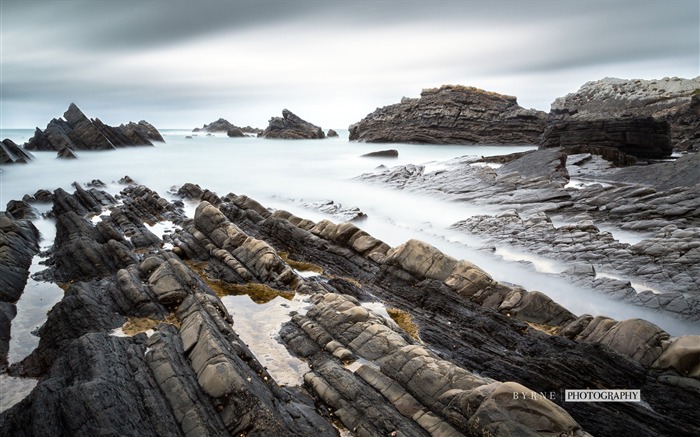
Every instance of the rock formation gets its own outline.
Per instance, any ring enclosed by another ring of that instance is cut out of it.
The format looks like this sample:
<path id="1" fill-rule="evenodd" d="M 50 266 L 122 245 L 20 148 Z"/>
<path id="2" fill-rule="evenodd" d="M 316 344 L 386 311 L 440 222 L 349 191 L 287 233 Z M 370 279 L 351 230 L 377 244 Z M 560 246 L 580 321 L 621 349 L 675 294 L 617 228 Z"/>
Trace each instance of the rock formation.
<path id="1" fill-rule="evenodd" d="M 384 150 L 367 153 L 362 155 L 362 157 L 383 157 L 396 158 L 400 155 L 396 149 L 386 149 L 388 150 Z"/>
<path id="2" fill-rule="evenodd" d="M 550 114 L 554 120 L 603 120 L 634 117 L 638 118 L 649 117 L 669 121 L 672 146 L 679 150 L 687 150 L 700 143 L 700 77 L 685 79 L 675 77 L 656 80 L 606 78 L 585 83 L 578 91 L 556 99 L 552 104 Z"/>
<path id="3" fill-rule="evenodd" d="M 649 158 L 656 159 L 669 157 L 673 150 L 670 139 L 668 122 L 664 120 L 657 120 L 649 118 L 626 118 L 594 120 L 576 119 L 548 123 L 540 144 L 540 148 L 579 146 L 598 146 L 615 148 L 624 153 L 640 158 Z"/>
<path id="4" fill-rule="evenodd" d="M 338 133 L 334 130 L 333 129 L 329 129 L 326 135 L 329 138 L 335 137 L 339 137 Z"/>
<path id="5" fill-rule="evenodd" d="M 27 163 L 33 159 L 33 155 L 9 139 L 4 139 L 0 144 L 0 164 Z"/>
<path id="6" fill-rule="evenodd" d="M 201 128 L 194 128 L 191 132 L 206 132 L 210 133 L 217 132 L 226 132 L 229 137 L 242 137 L 246 134 L 254 134 L 256 135 L 264 131 L 262 129 L 254 128 L 249 126 L 241 127 L 236 126 L 223 118 L 217 120 L 208 124 L 204 124 Z"/>
<path id="7" fill-rule="evenodd" d="M 115 127 L 108 126 L 98 119 L 88 119 L 85 114 L 72 102 L 62 118 L 51 120 L 43 131 L 37 127 L 34 135 L 23 147 L 28 150 L 45 151 L 59 151 L 65 148 L 72 150 L 111 150 L 119 147 L 153 145 L 152 141 L 164 141 L 157 129 L 147 122 L 143 120 L 137 123 L 132 122 Z"/>
<path id="8" fill-rule="evenodd" d="M 350 126 L 350 141 L 420 143 L 433 144 L 537 144 L 544 130 L 547 116 L 544 112 L 524 109 L 518 105 L 515 97 L 503 95 L 471 87 L 446 85 L 439 88 L 424 89 L 418 99 L 403 98 L 401 103 L 379 108 L 357 123 Z"/>
<path id="9" fill-rule="evenodd" d="M 321 128 L 302 119 L 285 108 L 282 112 L 282 117 L 274 117 L 270 119 L 268 126 L 260 136 L 265 138 L 282 139 L 325 139 L 325 134 Z"/>
<path id="10" fill-rule="evenodd" d="M 411 240 L 393 248 L 350 223 L 312 222 L 281 210 L 272 211 L 245 195 L 220 195 L 188 183 L 177 192 L 198 204 L 193 218 L 186 218 L 181 203 L 171 202 L 146 187 L 131 183 L 116 197 L 94 186 L 86 189 L 76 183 L 73 194 L 59 189 L 53 195 L 57 232 L 46 275 L 66 286 L 66 293 L 39 330 L 39 346 L 28 358 L 11 366 L 11 374 L 42 378 L 29 396 L 0 415 L 0 425 L 7 435 L 134 435 L 257 435 L 334 436 L 340 427 L 355 435 L 451 436 L 474 435 L 697 435 L 700 431 L 696 335 L 673 339 L 655 325 L 640 319 L 621 320 L 573 314 L 543 294 L 500 283 L 466 260 L 458 260 L 421 241 Z M 240 287 L 281 296 L 293 294 L 309 303 L 304 311 L 292 312 L 279 332 L 280 341 L 307 366 L 300 386 L 281 386 L 238 335 L 236 323 L 221 297 Z M 640 388 L 645 403 L 564 403 L 563 388 Z M 166 220 L 176 225 L 174 232 L 157 237 L 143 224 Z M 378 299 L 403 318 L 383 316 L 367 306 Z M 126 329 L 145 319 L 149 328 Z M 303 276 L 301 271 L 313 268 L 318 276 Z"/>

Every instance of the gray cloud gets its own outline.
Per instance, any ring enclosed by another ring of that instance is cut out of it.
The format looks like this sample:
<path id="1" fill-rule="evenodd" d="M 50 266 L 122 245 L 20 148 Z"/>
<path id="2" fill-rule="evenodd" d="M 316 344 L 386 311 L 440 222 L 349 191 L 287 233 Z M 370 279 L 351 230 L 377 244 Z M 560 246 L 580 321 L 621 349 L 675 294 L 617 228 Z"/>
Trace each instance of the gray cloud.
<path id="1" fill-rule="evenodd" d="M 698 33 L 698 1 L 378 1 L 165 1 L 6 0 L 2 2 L 2 125 L 7 126 L 42 126 L 52 117 L 59 116 L 71 100 L 86 107 L 87 114 L 115 123 L 143 117 L 160 127 L 195 126 L 223 115 L 236 123 L 262 125 L 285 106 L 323 126 L 344 127 L 380 106 L 398 101 L 402 95 L 418 95 L 421 88 L 448 83 L 464 83 L 518 96 L 521 104 L 547 110 L 554 97 L 576 90 L 583 82 L 607 76 L 629 77 L 698 76 L 700 60 Z"/>

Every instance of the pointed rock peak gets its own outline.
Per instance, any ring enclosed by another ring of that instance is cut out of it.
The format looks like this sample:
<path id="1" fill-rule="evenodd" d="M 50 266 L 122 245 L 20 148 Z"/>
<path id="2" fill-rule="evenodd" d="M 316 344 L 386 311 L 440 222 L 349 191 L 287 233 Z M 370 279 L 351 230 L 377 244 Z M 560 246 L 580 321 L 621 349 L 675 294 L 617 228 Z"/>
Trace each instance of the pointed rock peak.
<path id="1" fill-rule="evenodd" d="M 283 118 L 288 119 L 290 115 L 293 116 L 295 115 L 290 111 L 287 109 L 283 109 L 282 114 Z"/>
<path id="2" fill-rule="evenodd" d="M 68 108 L 63 117 L 65 120 L 72 124 L 76 123 L 83 120 L 87 119 L 86 115 L 82 111 L 75 103 L 71 103 Z"/>

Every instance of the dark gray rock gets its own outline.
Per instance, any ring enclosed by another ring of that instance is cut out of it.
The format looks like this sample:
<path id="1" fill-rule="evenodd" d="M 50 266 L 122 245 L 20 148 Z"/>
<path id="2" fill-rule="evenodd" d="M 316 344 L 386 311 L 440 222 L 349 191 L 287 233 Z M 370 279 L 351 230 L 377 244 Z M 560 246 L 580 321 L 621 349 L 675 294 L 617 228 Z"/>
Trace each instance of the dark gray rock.
<path id="1" fill-rule="evenodd" d="M 399 154 L 397 150 L 393 149 L 387 149 L 389 150 L 384 150 L 380 151 L 372 152 L 362 155 L 362 157 L 382 157 L 397 158 Z"/>
<path id="2" fill-rule="evenodd" d="M 259 135 L 265 138 L 294 139 L 321 139 L 325 138 L 325 134 L 321 128 L 302 119 L 285 108 L 282 112 L 282 117 L 274 117 L 270 119 L 268 127 Z"/>
<path id="3" fill-rule="evenodd" d="M 541 148 L 577 146 L 583 145 L 609 147 L 619 150 L 624 153 L 640 158 L 649 158 L 656 159 L 669 157 L 673 150 L 670 139 L 670 130 L 668 122 L 664 120 L 656 120 L 650 118 L 633 118 L 582 120 L 576 120 L 556 121 L 548 123 L 540 144 Z"/>
<path id="4" fill-rule="evenodd" d="M 77 159 L 78 157 L 73 150 L 66 146 L 63 146 L 57 153 L 57 158 L 64 159 Z"/>
<path id="5" fill-rule="evenodd" d="M 9 139 L 4 139 L 0 144 L 0 163 L 3 164 L 22 163 L 26 164 L 33 160 L 33 155 Z"/>
<path id="6" fill-rule="evenodd" d="M 329 138 L 335 137 L 339 137 L 338 133 L 334 130 L 333 129 L 329 129 L 326 135 Z"/>
<path id="7" fill-rule="evenodd" d="M 153 145 L 152 141 L 164 141 L 161 135 L 152 125 L 145 121 L 114 127 L 108 126 L 98 119 L 91 120 L 72 102 L 61 119 L 54 119 L 50 121 L 44 131 L 37 128 L 34 135 L 25 145 L 26 150 L 51 151 L 56 151 L 65 153 L 64 148 L 72 151 L 81 150 L 111 150 L 119 147 L 141 145 Z"/>
<path id="8" fill-rule="evenodd" d="M 537 144 L 545 128 L 546 114 L 540 111 L 524 109 L 518 105 L 515 97 L 503 95 L 470 87 L 445 85 L 439 88 L 422 90 L 420 99 L 402 99 L 401 103 L 379 108 L 360 121 L 349 127 L 351 141 L 441 144 Z"/>

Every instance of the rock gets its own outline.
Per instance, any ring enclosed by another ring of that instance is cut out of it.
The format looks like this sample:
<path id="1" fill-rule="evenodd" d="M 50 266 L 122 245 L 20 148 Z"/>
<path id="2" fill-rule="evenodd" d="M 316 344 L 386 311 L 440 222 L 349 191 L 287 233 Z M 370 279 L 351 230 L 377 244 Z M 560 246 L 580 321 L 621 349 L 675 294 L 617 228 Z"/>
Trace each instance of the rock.
<path id="1" fill-rule="evenodd" d="M 439 88 L 422 90 L 420 99 L 403 99 L 401 103 L 379 108 L 359 122 L 350 126 L 350 141 L 443 144 L 537 144 L 545 128 L 546 114 L 540 111 L 522 109 L 517 103 L 516 98 L 474 88 L 456 85 L 444 85 Z"/>
<path id="2" fill-rule="evenodd" d="M 26 151 L 21 147 L 9 139 L 4 139 L 0 144 L 0 164 L 24 163 L 28 163 L 34 158 L 32 154 Z"/>
<path id="3" fill-rule="evenodd" d="M 372 152 L 362 155 L 362 157 L 382 157 L 397 158 L 398 156 L 398 151 L 394 149 L 387 149 L 389 150 L 384 150 L 380 151 Z"/>
<path id="4" fill-rule="evenodd" d="M 668 122 L 664 120 L 657 120 L 649 118 L 634 118 L 575 119 L 563 121 L 556 121 L 548 123 L 539 145 L 543 148 L 577 146 L 581 145 L 611 147 L 619 150 L 624 153 L 640 158 L 665 158 L 671 155 L 673 149 L 670 141 L 669 126 Z"/>
<path id="5" fill-rule="evenodd" d="M 64 146 L 57 153 L 57 158 L 64 159 L 76 159 L 78 158 L 74 151 L 69 148 L 70 147 Z"/>
<path id="6" fill-rule="evenodd" d="M 326 137 L 330 138 L 335 137 L 339 137 L 338 133 L 334 130 L 333 129 L 329 129 L 327 133 L 326 132 Z"/>
<path id="7" fill-rule="evenodd" d="M 244 132 L 239 128 L 234 128 L 236 127 L 229 129 L 227 132 L 227 136 L 230 137 L 244 137 L 246 136 Z"/>
<path id="8" fill-rule="evenodd" d="M 285 108 L 282 112 L 282 117 L 274 117 L 270 119 L 268 126 L 260 136 L 267 138 L 294 139 L 322 139 L 326 137 L 321 128 L 306 121 L 297 116 Z"/>
<path id="9" fill-rule="evenodd" d="M 606 119 L 624 117 L 651 117 L 669 122 L 670 127 L 671 147 L 680 150 L 688 150 L 700 142 L 700 95 L 697 91 L 700 87 L 700 77 L 688 79 L 674 77 L 651 80 L 606 78 L 585 83 L 578 91 L 556 99 L 552 104 L 550 115 L 555 119 L 589 120 L 602 118 Z"/>
<path id="10" fill-rule="evenodd" d="M 20 219 L 34 219 L 39 217 L 39 212 L 26 201 L 20 201 L 12 200 L 8 202 L 6 207 L 6 211 L 11 214 L 13 218 Z"/>
<path id="11" fill-rule="evenodd" d="M 162 136 L 153 126 L 145 121 L 114 127 L 106 125 L 98 119 L 90 120 L 85 115 L 75 104 L 71 103 L 63 118 L 51 120 L 44 131 L 36 128 L 35 135 L 24 145 L 27 150 L 50 151 L 61 151 L 65 148 L 73 151 L 78 150 L 111 150 L 119 147 L 139 145 L 153 145 L 152 141 L 163 141 Z"/>
<path id="12" fill-rule="evenodd" d="M 686 335 L 675 339 L 671 343 L 661 354 L 651 366 L 655 368 L 662 369 L 673 368 L 680 374 L 700 379 L 700 336 L 694 335 Z"/>
<path id="13" fill-rule="evenodd" d="M 204 124 L 201 128 L 194 128 L 192 132 L 226 132 L 229 137 L 234 137 L 245 136 L 246 133 L 251 134 L 257 134 L 262 132 L 262 129 L 253 128 L 249 126 L 241 127 L 236 126 L 223 118 L 217 120 L 208 124 Z"/>

